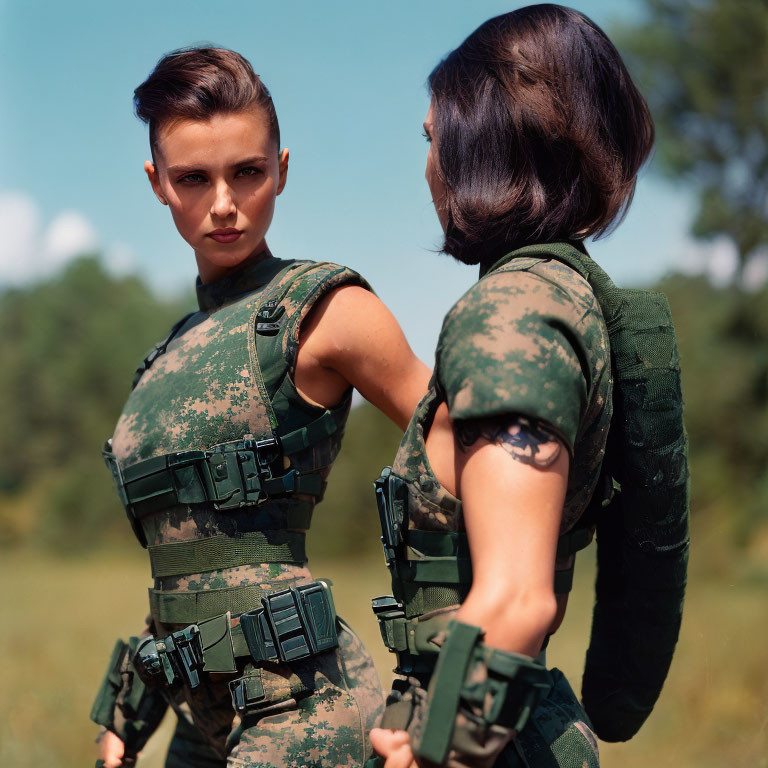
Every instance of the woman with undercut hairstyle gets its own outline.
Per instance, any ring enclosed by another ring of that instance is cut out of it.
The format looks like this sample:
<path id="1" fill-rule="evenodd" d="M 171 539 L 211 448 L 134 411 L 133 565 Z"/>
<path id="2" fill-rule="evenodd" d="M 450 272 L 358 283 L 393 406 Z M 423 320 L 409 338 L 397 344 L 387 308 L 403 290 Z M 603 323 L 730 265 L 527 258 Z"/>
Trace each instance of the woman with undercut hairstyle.
<path id="1" fill-rule="evenodd" d="M 103 726 L 99 757 L 104 768 L 131 764 L 170 704 L 179 718 L 166 766 L 361 766 L 369 754 L 368 732 L 383 709 L 382 691 L 372 661 L 353 631 L 336 615 L 330 582 L 316 579 L 307 568 L 305 538 L 315 504 L 322 499 L 330 469 L 339 451 L 354 387 L 403 429 L 428 384 L 429 370 L 412 353 L 396 321 L 358 273 L 332 262 L 280 258 L 270 253 L 266 238 L 277 200 L 287 181 L 289 154 L 282 146 L 276 113 L 268 90 L 244 58 L 231 50 L 201 47 L 166 54 L 135 92 L 136 114 L 148 125 L 151 157 L 144 166 L 151 188 L 192 250 L 197 267 L 197 311 L 179 321 L 141 365 L 105 455 L 137 538 L 148 551 L 153 575 L 149 625 L 139 637 L 117 643 L 91 717 Z"/>
<path id="2" fill-rule="evenodd" d="M 597 512 L 610 498 L 612 479 L 604 461 L 614 405 L 611 359 L 613 298 L 627 298 L 587 256 L 584 240 L 605 234 L 621 220 L 633 196 L 637 175 L 652 147 L 654 132 L 649 110 L 608 37 L 583 14 L 553 4 L 529 6 L 486 21 L 436 67 L 429 77 L 431 103 L 423 125 L 429 146 L 425 174 L 445 237 L 442 250 L 464 264 L 479 266 L 479 279 L 456 303 L 444 320 L 437 348 L 434 376 L 408 427 L 392 467 L 375 484 L 394 595 L 373 601 L 387 647 L 398 655 L 398 673 L 381 728 L 370 737 L 386 768 L 421 766 L 598 766 L 596 731 L 607 738 L 628 738 L 648 713 L 659 691 L 647 693 L 651 704 L 622 688 L 622 666 L 599 651 L 622 650 L 620 612 L 597 613 L 585 678 L 603 731 L 592 723 L 561 672 L 546 666 L 545 647 L 564 619 L 576 551 L 591 541 Z M 669 661 L 661 658 L 642 666 L 662 632 L 660 622 L 656 637 L 630 637 L 641 677 L 663 680 Z M 642 330 L 657 346 L 660 369 L 676 361 L 661 309 Z M 685 489 L 684 436 L 678 420 L 679 443 L 670 455 L 676 489 Z M 662 609 L 652 585 L 647 596 L 647 610 Z M 669 401 L 679 405 L 679 371 L 671 386 Z M 623 601 L 619 577 L 605 587 Z M 628 328 L 634 317 L 614 313 L 619 327 Z M 661 427 L 652 406 L 648 419 L 654 429 Z M 616 533 L 614 556 L 625 541 Z M 641 355 L 630 364 L 646 371 Z M 645 618 L 646 605 L 629 606 Z"/>

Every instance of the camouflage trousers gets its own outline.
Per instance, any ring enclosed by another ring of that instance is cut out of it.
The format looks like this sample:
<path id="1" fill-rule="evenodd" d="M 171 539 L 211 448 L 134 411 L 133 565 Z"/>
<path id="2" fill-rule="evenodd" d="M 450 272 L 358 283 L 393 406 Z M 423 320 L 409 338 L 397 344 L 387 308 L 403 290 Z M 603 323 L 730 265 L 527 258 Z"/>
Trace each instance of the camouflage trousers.
<path id="1" fill-rule="evenodd" d="M 166 768 L 231 768 L 242 766 L 253 768 L 359 768 L 372 753 L 367 735 L 383 712 L 383 692 L 371 658 L 354 632 L 342 621 L 338 649 L 289 665 L 270 665 L 245 672 L 260 675 L 266 697 L 259 710 L 242 718 L 236 716 L 232 707 L 227 678 L 205 674 L 200 686 L 194 690 L 184 689 L 178 700 L 171 702 L 179 719 L 166 761 Z"/>
<path id="2" fill-rule="evenodd" d="M 550 694 L 539 704 L 530 720 L 520 735 L 504 749 L 495 764 L 495 768 L 599 768 L 599 761 L 597 739 L 591 729 L 588 718 L 567 680 L 560 670 L 555 668 L 551 670 L 554 684 Z"/>

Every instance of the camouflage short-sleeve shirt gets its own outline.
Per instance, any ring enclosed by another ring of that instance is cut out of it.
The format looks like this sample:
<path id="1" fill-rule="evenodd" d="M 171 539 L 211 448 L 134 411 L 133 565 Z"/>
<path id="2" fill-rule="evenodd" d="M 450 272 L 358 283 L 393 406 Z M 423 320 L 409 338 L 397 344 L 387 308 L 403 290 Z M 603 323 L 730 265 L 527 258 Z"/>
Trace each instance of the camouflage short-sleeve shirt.
<path id="1" fill-rule="evenodd" d="M 585 511 L 599 478 L 612 411 L 609 337 L 597 299 L 586 280 L 570 267 L 549 258 L 517 257 L 476 282 L 447 314 L 438 343 L 435 374 L 430 389 L 418 406 L 406 431 L 393 464 L 393 472 L 405 481 L 409 490 L 409 527 L 437 530 L 463 531 L 464 525 L 461 503 L 439 484 L 426 457 L 425 438 L 440 402 L 446 401 L 454 421 L 494 418 L 504 421 L 517 414 L 546 423 L 560 435 L 571 453 L 569 480 L 560 532 L 569 531 Z"/>
<path id="2" fill-rule="evenodd" d="M 498 268 L 473 285 L 448 314 L 442 328 L 436 358 L 437 379 L 454 421 L 520 415 L 547 423 L 564 439 L 572 457 L 563 526 L 566 531 L 581 515 L 595 487 L 604 452 L 611 411 L 610 351 L 607 331 L 598 302 L 587 281 L 570 267 L 554 260 L 538 258 L 517 258 Z"/>

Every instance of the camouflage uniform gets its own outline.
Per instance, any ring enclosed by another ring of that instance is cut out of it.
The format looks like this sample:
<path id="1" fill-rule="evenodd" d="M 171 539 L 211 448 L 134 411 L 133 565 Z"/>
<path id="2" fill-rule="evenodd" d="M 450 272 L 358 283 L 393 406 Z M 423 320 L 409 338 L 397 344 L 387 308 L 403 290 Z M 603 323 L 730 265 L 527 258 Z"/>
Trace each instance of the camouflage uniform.
<path id="1" fill-rule="evenodd" d="M 208 449 L 217 444 L 272 432 L 265 400 L 269 398 L 281 433 L 302 428 L 326 410 L 303 399 L 293 384 L 300 323 L 318 299 L 340 285 L 367 285 L 355 272 L 332 264 L 282 261 L 269 255 L 263 260 L 197 290 L 200 311 L 192 315 L 140 379 L 125 406 L 114 433 L 112 449 L 122 469 L 149 458 L 177 451 Z M 193 690 L 185 686 L 170 701 L 180 718 L 169 752 L 167 766 L 360 766 L 369 752 L 368 733 L 381 711 L 383 694 L 371 659 L 350 627 L 340 622 L 338 648 L 291 664 L 240 665 L 236 675 L 203 673 L 201 685 Z M 224 569 L 156 578 L 149 595 L 156 638 L 206 617 L 206 599 L 225 597 L 241 606 L 233 614 L 255 607 L 261 593 L 312 582 L 313 578 L 305 563 L 252 563 Z M 291 516 L 300 507 L 306 520 L 317 497 L 297 493 L 287 498 L 272 498 L 261 504 L 222 512 L 207 504 L 175 504 L 140 519 L 141 530 L 149 546 L 220 536 L 235 537 L 252 532 L 296 527 Z M 254 341 L 257 312 L 269 298 L 278 306 L 286 374 L 272 392 L 266 392 Z M 350 392 L 332 412 L 340 426 L 336 432 L 289 458 L 301 474 L 316 474 L 325 479 L 338 452 L 351 398 Z M 257 713 L 239 719 L 233 709 L 227 682 L 245 673 L 260 676 L 267 699 Z M 189 606 L 190 616 L 181 620 L 176 605 Z"/>
<path id="2" fill-rule="evenodd" d="M 453 421 L 506 419 L 515 414 L 545 423 L 560 436 L 571 454 L 568 487 L 563 511 L 561 535 L 571 531 L 582 516 L 598 482 L 611 414 L 611 379 L 608 335 L 599 305 L 588 283 L 575 270 L 551 259 L 519 257 L 492 271 L 468 290 L 447 315 L 439 338 L 434 379 L 408 426 L 391 471 L 405 484 L 408 540 L 418 541 L 411 531 L 465 532 L 461 502 L 440 485 L 426 458 L 425 439 L 439 405 L 446 402 Z M 499 755 L 497 766 L 598 766 L 597 743 L 586 715 L 562 673 L 554 669 L 552 693 L 540 703 L 524 731 Z M 428 584 L 429 579 L 393 580 L 395 596 L 405 607 L 405 619 L 435 620 L 465 599 L 471 582 Z M 419 566 L 425 554 L 408 545 L 406 555 L 410 565 Z M 555 567 L 562 572 L 573 567 L 572 555 L 559 559 Z M 425 688 L 431 672 L 415 669 L 411 675 L 421 679 Z"/>

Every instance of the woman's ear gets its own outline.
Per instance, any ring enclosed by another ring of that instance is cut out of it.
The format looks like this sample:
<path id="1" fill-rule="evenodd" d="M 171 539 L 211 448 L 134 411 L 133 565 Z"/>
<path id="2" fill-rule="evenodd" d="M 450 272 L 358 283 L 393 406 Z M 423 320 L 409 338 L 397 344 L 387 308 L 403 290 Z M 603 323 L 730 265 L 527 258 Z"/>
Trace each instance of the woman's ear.
<path id="1" fill-rule="evenodd" d="M 164 205 L 168 205 L 168 202 L 162 192 L 159 181 L 159 176 L 154 164 L 151 161 L 147 160 L 144 165 L 144 169 L 154 192 L 160 202 Z"/>
<path id="2" fill-rule="evenodd" d="M 280 152 L 279 161 L 279 181 L 277 191 L 277 195 L 281 194 L 286 184 L 289 160 L 289 150 L 285 148 Z"/>

